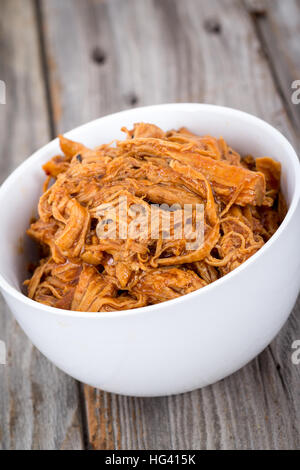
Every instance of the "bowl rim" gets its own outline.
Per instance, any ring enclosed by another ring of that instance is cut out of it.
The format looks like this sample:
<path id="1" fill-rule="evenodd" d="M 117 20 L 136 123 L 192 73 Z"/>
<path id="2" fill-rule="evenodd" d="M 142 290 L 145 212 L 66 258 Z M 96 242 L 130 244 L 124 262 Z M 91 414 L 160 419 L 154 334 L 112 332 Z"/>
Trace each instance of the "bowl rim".
<path id="1" fill-rule="evenodd" d="M 283 221 L 278 229 L 272 237 L 256 253 L 234 270 L 205 287 L 171 300 L 152 305 L 126 310 L 107 312 L 85 312 L 61 309 L 53 307 L 40 303 L 29 298 L 10 284 L 3 276 L 0 271 L 0 288 L 6 293 L 15 299 L 38 311 L 42 311 L 62 317 L 66 317 L 86 319 L 113 319 L 144 314 L 149 314 L 156 311 L 179 304 L 189 299 L 207 294 L 212 290 L 217 288 L 223 284 L 228 282 L 257 260 L 261 256 L 266 253 L 287 228 L 297 208 L 300 198 L 300 163 L 296 151 L 285 136 L 278 130 L 270 124 L 262 119 L 252 114 L 231 107 L 202 103 L 165 103 L 153 105 L 131 108 L 118 112 L 109 114 L 95 119 L 64 133 L 65 137 L 70 137 L 79 130 L 84 130 L 84 128 L 111 117 L 147 110 L 157 111 L 170 108 L 186 109 L 187 111 L 208 110 L 214 110 L 227 116 L 234 114 L 242 119 L 246 119 L 257 123 L 274 134 L 286 147 L 291 162 L 293 166 L 296 181 L 294 193 L 287 213 Z M 47 148 L 57 142 L 58 138 L 55 138 L 37 150 L 14 170 L 6 179 L 0 187 L 0 199 L 5 195 L 5 191 L 22 172 L 35 160 L 40 159 L 43 153 Z"/>

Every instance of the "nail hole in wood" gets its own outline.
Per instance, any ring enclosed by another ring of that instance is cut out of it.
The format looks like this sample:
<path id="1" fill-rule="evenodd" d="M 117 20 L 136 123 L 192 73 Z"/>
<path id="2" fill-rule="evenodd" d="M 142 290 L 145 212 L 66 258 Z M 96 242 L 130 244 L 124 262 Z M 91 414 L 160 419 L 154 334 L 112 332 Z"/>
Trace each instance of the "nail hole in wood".
<path id="1" fill-rule="evenodd" d="M 106 55 L 104 51 L 100 48 L 96 46 L 92 52 L 92 59 L 96 64 L 103 65 L 106 61 Z"/>
<path id="2" fill-rule="evenodd" d="M 134 94 L 133 94 L 129 97 L 129 101 L 130 105 L 134 106 L 135 105 L 138 103 L 138 97 Z"/>
<path id="3" fill-rule="evenodd" d="M 204 28 L 208 33 L 213 34 L 220 34 L 222 30 L 222 28 L 220 22 L 216 19 L 212 18 L 208 18 L 204 23 Z"/>
<path id="4" fill-rule="evenodd" d="M 252 9 L 251 14 L 255 20 L 264 19 L 267 17 L 267 11 L 265 10 L 253 10 Z"/>

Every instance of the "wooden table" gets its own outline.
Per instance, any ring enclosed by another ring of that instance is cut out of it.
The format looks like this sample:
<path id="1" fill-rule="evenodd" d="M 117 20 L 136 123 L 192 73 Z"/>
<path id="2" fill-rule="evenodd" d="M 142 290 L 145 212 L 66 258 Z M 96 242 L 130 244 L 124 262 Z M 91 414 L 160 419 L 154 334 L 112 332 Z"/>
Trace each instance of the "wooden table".
<path id="1" fill-rule="evenodd" d="M 279 129 L 299 148 L 300 105 L 292 104 L 292 82 L 300 77 L 300 2 L 296 0 L 184 0 L 1 0 L 0 27 L 0 79 L 6 82 L 6 105 L 0 104 L 0 168 L 2 181 L 18 164 L 59 132 L 63 132 L 97 117 L 131 107 L 166 102 L 206 102 L 236 107 L 262 117 Z M 291 360 L 293 340 L 300 339 L 299 300 L 288 322 L 274 341 L 263 353 L 240 371 L 212 386 L 179 396 L 148 399 L 115 396 L 80 384 L 57 369 L 34 348 L 14 321 L 5 304 L 1 302 L 0 325 L 0 339 L 6 342 L 9 364 L 0 367 L 0 449 L 295 449 L 300 447 L 300 365 L 294 365 Z"/>

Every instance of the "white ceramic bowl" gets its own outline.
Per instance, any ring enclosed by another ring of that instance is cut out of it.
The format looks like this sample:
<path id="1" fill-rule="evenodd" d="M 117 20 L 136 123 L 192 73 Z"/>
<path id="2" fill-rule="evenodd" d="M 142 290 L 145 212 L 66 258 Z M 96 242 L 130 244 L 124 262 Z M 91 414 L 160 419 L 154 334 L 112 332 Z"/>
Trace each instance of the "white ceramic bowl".
<path id="1" fill-rule="evenodd" d="M 297 155 L 287 140 L 275 129 L 265 122 L 253 116 L 233 109 L 201 104 L 168 104 L 129 110 L 99 119 L 69 132 L 66 136 L 92 147 L 123 136 L 119 129 L 124 125 L 130 128 L 134 122 L 152 122 L 166 130 L 185 126 L 199 134 L 221 135 L 239 152 L 260 156 L 269 155 L 282 163 L 282 187 L 289 206 L 288 214 L 277 232 L 262 249 L 236 270 L 205 288 L 174 300 L 152 306 L 126 311 L 100 314 L 65 311 L 42 305 L 29 299 L 20 292 L 30 246 L 24 234 L 37 205 L 44 179 L 41 165 L 59 151 L 58 140 L 53 141 L 38 151 L 21 165 L 0 188 L 1 229 L 0 234 L 0 287 L 11 310 L 25 332 L 40 351 L 62 370 L 81 381 L 108 391 L 135 396 L 155 396 L 179 393 L 205 386 L 227 376 L 249 362 L 268 345 L 286 321 L 298 295 L 300 264 L 299 250 L 300 230 L 300 169 Z M 19 253 L 20 239 L 26 244 L 24 254 Z"/>

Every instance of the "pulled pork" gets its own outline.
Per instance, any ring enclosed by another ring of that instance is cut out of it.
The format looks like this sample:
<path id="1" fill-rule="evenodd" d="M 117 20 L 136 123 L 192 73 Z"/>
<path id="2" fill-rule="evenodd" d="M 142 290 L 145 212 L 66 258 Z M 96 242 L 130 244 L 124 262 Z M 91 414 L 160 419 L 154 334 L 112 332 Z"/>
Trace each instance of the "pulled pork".
<path id="1" fill-rule="evenodd" d="M 165 132 L 153 124 L 139 123 L 132 130 L 122 129 L 128 135 L 125 140 L 91 149 L 60 136 L 60 146 L 64 155 L 55 156 L 43 166 L 47 177 L 38 207 L 39 217 L 28 229 L 28 233 L 42 248 L 43 255 L 31 278 L 25 282 L 30 299 L 58 308 L 90 312 L 105 312 L 137 308 L 169 300 L 204 287 L 233 270 L 259 250 L 278 228 L 286 213 L 286 205 L 280 190 L 281 165 L 267 156 L 256 159 L 248 155 L 243 158 L 223 140 L 207 136 L 201 137 L 184 128 Z M 194 210 L 197 203 L 203 206 L 204 239 L 195 249 L 188 249 L 186 234 L 175 237 L 175 231 L 180 224 L 183 204 L 192 205 L 192 224 L 195 229 Z M 135 221 L 137 206 L 140 212 L 134 236 L 125 230 L 120 215 L 120 197 L 125 198 L 123 210 L 129 223 Z M 165 238 L 163 220 L 169 216 L 170 236 Z M 155 203 L 156 219 L 151 211 Z M 153 226 L 157 234 L 153 238 Z"/>

